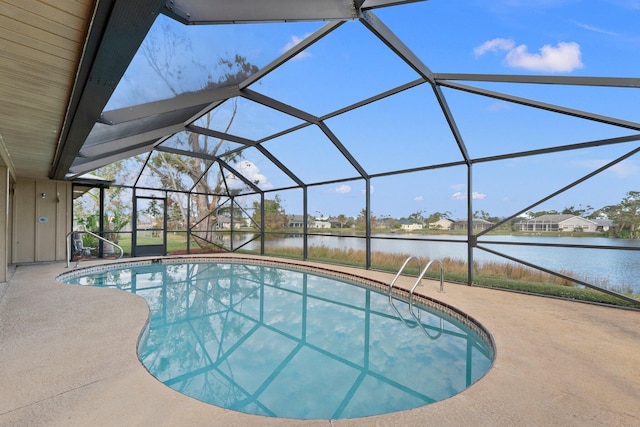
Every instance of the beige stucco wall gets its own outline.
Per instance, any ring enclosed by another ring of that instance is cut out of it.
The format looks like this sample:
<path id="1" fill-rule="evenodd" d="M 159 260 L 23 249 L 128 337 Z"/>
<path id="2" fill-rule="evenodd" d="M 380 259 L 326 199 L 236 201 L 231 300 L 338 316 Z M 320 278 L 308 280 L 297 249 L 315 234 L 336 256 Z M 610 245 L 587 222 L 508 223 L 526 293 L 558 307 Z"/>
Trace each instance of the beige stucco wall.
<path id="1" fill-rule="evenodd" d="M 65 238 L 71 227 L 71 183 L 60 181 L 32 179 L 18 179 L 15 184 L 13 198 L 12 216 L 13 222 L 12 251 L 11 263 L 25 263 L 51 261 L 64 261 L 66 256 Z"/>

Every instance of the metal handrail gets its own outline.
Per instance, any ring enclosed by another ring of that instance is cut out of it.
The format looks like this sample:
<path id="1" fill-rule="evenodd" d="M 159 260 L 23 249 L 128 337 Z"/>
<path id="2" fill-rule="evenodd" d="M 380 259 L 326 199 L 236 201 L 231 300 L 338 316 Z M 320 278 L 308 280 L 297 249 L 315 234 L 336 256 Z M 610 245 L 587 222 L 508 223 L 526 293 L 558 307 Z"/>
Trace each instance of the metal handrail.
<path id="1" fill-rule="evenodd" d="M 417 260 L 418 262 L 418 271 L 420 271 L 421 267 L 421 262 L 419 258 L 413 256 L 409 256 L 404 262 L 403 264 L 396 275 L 391 282 L 389 286 L 389 303 L 392 304 L 392 288 L 395 283 L 409 262 L 413 259 Z M 418 281 L 420 280 L 419 278 Z"/>
<path id="2" fill-rule="evenodd" d="M 66 268 L 69 268 L 70 264 L 71 255 L 71 235 L 78 233 L 85 233 L 91 235 L 104 242 L 112 245 L 120 250 L 120 254 L 117 259 L 123 258 L 124 252 L 122 247 L 115 243 L 97 234 L 92 232 L 85 229 L 86 230 L 78 230 L 67 233 L 66 238 L 66 245 L 67 263 Z M 75 269 L 79 264 L 79 258 L 74 267 Z"/>
<path id="3" fill-rule="evenodd" d="M 437 339 L 443 334 L 444 328 L 443 320 L 442 318 L 438 319 L 440 320 L 440 328 L 438 332 L 437 332 L 435 336 L 430 335 L 426 328 L 425 327 L 421 322 L 420 316 L 420 312 L 419 311 L 417 317 L 410 308 L 410 313 L 413 317 L 416 323 L 420 328 L 425 335 L 432 340 L 436 340 Z"/>
<path id="4" fill-rule="evenodd" d="M 404 318 L 398 309 L 395 305 L 392 300 L 390 300 L 390 304 L 398 316 L 399 319 L 403 322 L 405 326 L 411 329 L 415 328 L 418 325 L 416 324 L 415 326 L 411 326 Z M 416 317 L 414 316 L 413 316 L 414 318 Z"/>
<path id="5" fill-rule="evenodd" d="M 419 258 L 410 255 L 405 261 L 389 285 L 389 303 L 395 311 L 401 320 L 407 327 L 412 328 L 419 326 L 423 333 L 430 339 L 434 340 L 440 337 L 444 330 L 442 317 L 440 320 L 440 329 L 435 336 L 430 335 L 429 333 L 421 322 L 420 316 L 420 312 L 416 315 L 413 310 L 413 294 L 416 288 L 421 282 L 430 266 L 435 262 L 440 265 L 440 287 L 439 292 L 444 292 L 443 283 L 444 268 L 442 262 L 438 260 L 433 260 L 429 262 L 423 270 L 421 270 L 421 262 Z M 419 275 L 415 283 L 409 293 L 409 311 L 415 322 L 415 326 L 411 326 L 403 317 L 393 302 L 392 293 L 393 286 L 412 258 L 418 261 L 418 267 Z"/>
<path id="6" fill-rule="evenodd" d="M 412 315 L 413 313 L 413 294 L 416 287 L 420 284 L 421 280 L 424 276 L 429 268 L 434 262 L 440 264 L 440 288 L 438 292 L 444 293 L 443 284 L 443 280 L 444 270 L 443 263 L 439 260 L 431 260 L 422 271 L 419 276 L 416 282 L 411 289 L 409 293 L 409 309 Z"/>

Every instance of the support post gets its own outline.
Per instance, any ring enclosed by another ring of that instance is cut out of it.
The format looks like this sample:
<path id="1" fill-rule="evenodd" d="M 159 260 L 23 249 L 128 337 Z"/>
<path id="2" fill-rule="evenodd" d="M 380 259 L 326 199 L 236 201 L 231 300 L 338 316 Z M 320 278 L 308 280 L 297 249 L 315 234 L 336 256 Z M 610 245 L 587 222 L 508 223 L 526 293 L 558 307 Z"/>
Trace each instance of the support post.
<path id="1" fill-rule="evenodd" d="M 366 216 L 365 218 L 366 226 L 366 261 L 365 268 L 370 270 L 371 266 L 371 235 L 372 231 L 371 222 L 371 189 L 370 178 L 365 178 L 366 190 L 365 188 L 366 202 L 365 212 Z"/>
<path id="2" fill-rule="evenodd" d="M 260 229 L 261 236 L 260 245 L 260 255 L 264 255 L 265 253 L 265 201 L 265 197 L 264 192 L 260 192 L 260 197 L 261 201 L 260 206 L 260 216 L 261 220 Z"/>
<path id="3" fill-rule="evenodd" d="M 303 260 L 308 260 L 308 193 L 307 188 L 305 185 L 303 188 Z"/>
<path id="4" fill-rule="evenodd" d="M 467 230 L 467 250 L 468 272 L 468 285 L 472 286 L 474 281 L 473 256 L 473 249 L 476 244 L 476 239 L 473 233 L 473 205 L 472 172 L 472 165 L 470 162 L 467 167 L 467 219 L 468 223 Z"/>

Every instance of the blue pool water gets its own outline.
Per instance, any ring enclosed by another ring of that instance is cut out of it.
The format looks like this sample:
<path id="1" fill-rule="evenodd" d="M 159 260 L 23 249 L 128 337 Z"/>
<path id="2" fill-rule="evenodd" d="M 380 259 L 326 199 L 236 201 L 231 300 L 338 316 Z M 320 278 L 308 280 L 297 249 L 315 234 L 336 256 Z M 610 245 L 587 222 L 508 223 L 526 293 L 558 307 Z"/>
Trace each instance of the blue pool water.
<path id="1" fill-rule="evenodd" d="M 299 419 L 333 419 L 361 417 L 415 408 L 455 395 L 482 377 L 492 365 L 491 349 L 473 330 L 450 316 L 428 308 L 414 306 L 414 318 L 405 302 L 397 300 L 390 306 L 388 296 L 373 289 L 313 273 L 265 265 L 240 264 L 233 262 L 184 262 L 129 266 L 82 276 L 80 271 L 62 279 L 67 283 L 117 288 L 138 294 L 148 302 L 151 312 L 148 335 L 140 344 L 139 357 L 150 372 L 162 382 L 180 392 L 211 404 L 247 413 Z"/>

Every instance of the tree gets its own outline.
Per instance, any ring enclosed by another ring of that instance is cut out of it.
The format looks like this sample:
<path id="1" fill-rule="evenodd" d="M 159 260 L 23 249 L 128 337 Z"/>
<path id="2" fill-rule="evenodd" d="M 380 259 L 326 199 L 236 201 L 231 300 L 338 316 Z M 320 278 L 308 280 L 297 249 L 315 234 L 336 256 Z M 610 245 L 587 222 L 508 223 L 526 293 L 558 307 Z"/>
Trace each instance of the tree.
<path id="1" fill-rule="evenodd" d="M 387 224 L 390 229 L 400 229 L 402 225 L 401 224 L 399 221 L 393 218 L 390 218 L 387 220 Z"/>
<path id="2" fill-rule="evenodd" d="M 113 209 L 113 214 L 105 218 L 106 222 L 105 230 L 107 231 L 104 238 L 118 244 L 119 239 L 119 232 L 125 227 L 129 224 L 129 218 L 122 208 L 115 206 L 115 209 Z"/>
<path id="3" fill-rule="evenodd" d="M 537 212 L 532 211 L 528 211 L 526 214 L 529 219 L 539 217 L 545 215 L 557 215 L 559 211 L 554 210 L 550 210 L 546 211 L 542 210 L 544 211 L 535 211 Z"/>
<path id="4" fill-rule="evenodd" d="M 226 140 L 189 132 L 183 132 L 174 136 L 173 147 L 195 154 L 191 156 L 156 151 L 149 159 L 146 166 L 154 179 L 159 180 L 162 187 L 185 193 L 190 192 L 191 213 L 190 228 L 198 238 L 194 242 L 206 245 L 213 242 L 217 219 L 221 206 L 230 200 L 226 197 L 235 195 L 240 191 L 228 183 L 240 181 L 220 165 L 212 164 L 211 158 L 222 155 L 226 151 Z M 149 66 L 175 97 L 185 93 L 184 87 L 190 87 L 197 91 L 228 86 L 243 80 L 258 71 L 258 67 L 248 62 L 246 58 L 238 54 L 224 58 L 219 58 L 217 62 L 218 72 L 216 77 L 196 56 L 185 62 L 184 53 L 190 52 L 189 41 L 184 37 L 167 26 L 158 36 L 147 38 L 141 48 Z M 173 221 L 187 223 L 186 203 L 175 197 L 169 203 L 173 208 Z M 191 81 L 186 77 L 188 69 L 186 63 L 190 67 L 207 70 L 206 80 L 199 83 Z M 237 111 L 237 98 L 229 102 L 229 114 L 223 132 L 227 133 L 235 119 Z M 200 126 L 210 128 L 215 115 L 209 111 L 200 121 Z M 227 165 L 241 156 L 240 151 L 220 157 Z M 183 220 L 178 220 L 175 215 L 178 210 L 181 214 Z M 227 207 L 234 213 L 233 207 Z"/>
<path id="5" fill-rule="evenodd" d="M 485 210 L 476 210 L 473 214 L 473 218 L 482 219 L 488 221 L 490 217 L 490 215 L 489 213 L 484 211 Z"/>
<path id="6" fill-rule="evenodd" d="M 288 222 L 287 216 L 282 204 L 280 197 L 277 195 L 272 199 L 264 199 L 264 221 L 263 225 L 265 231 L 271 231 L 284 228 Z M 254 201 L 253 206 L 254 208 L 253 219 L 257 224 L 261 224 L 260 211 L 260 201 Z"/>
<path id="7" fill-rule="evenodd" d="M 104 189 L 104 208 L 103 229 L 105 233 L 104 238 L 118 244 L 120 231 L 130 224 L 132 215 L 131 200 L 128 190 L 121 187 L 112 187 Z M 99 208 L 100 204 L 100 192 L 98 188 L 94 188 L 85 193 L 73 202 L 74 223 L 85 226 L 87 230 L 97 233 L 100 229 Z M 112 182 L 116 176 L 122 174 L 124 167 L 122 162 L 117 162 L 100 168 L 95 174 Z M 96 246 L 100 243 L 91 236 L 85 234 L 82 239 L 87 241 L 87 246 Z"/>
<path id="8" fill-rule="evenodd" d="M 424 215 L 423 217 L 424 211 L 420 210 L 418 211 L 413 213 L 409 215 L 408 219 L 417 223 L 422 224 L 424 223 Z"/>
<path id="9" fill-rule="evenodd" d="M 640 191 L 629 191 L 619 204 L 606 206 L 595 212 L 594 215 L 612 220 L 616 227 L 616 234 L 620 237 L 633 237 L 637 235 L 640 228 Z"/>
<path id="10" fill-rule="evenodd" d="M 366 210 L 363 208 L 358 215 L 358 216 L 355 221 L 355 225 L 357 229 L 361 229 L 362 230 L 366 229 Z M 376 227 L 376 219 L 372 212 L 371 214 L 370 220 L 371 222 L 371 227 L 372 229 Z"/>
<path id="11" fill-rule="evenodd" d="M 590 218 L 593 213 L 594 209 L 589 205 L 583 208 L 582 205 L 578 205 L 578 208 L 576 208 L 572 205 L 569 207 L 567 207 L 563 209 L 561 213 L 563 214 L 567 214 Z"/>
<path id="12" fill-rule="evenodd" d="M 186 225 L 185 219 L 183 215 L 183 211 L 180 205 L 180 203 L 176 203 L 173 199 L 169 198 L 167 201 L 167 229 L 177 231 L 185 229 Z"/>
<path id="13" fill-rule="evenodd" d="M 446 211 L 444 212 L 435 212 L 431 214 L 426 218 L 426 222 L 429 223 L 434 223 L 444 218 L 445 219 L 450 219 L 451 215 L 452 215 L 450 211 Z"/>

